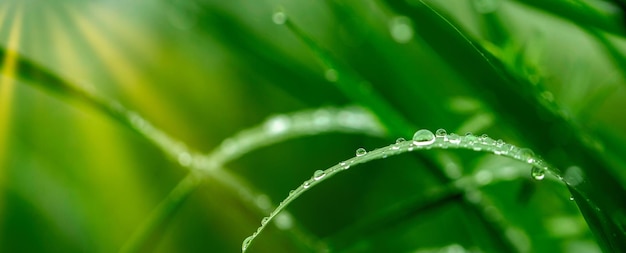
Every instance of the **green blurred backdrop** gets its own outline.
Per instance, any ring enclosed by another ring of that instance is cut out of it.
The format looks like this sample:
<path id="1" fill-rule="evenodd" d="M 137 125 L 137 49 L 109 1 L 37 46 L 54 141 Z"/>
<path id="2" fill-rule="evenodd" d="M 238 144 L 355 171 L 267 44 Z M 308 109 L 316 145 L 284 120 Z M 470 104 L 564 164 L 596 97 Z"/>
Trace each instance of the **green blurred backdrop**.
<path id="1" fill-rule="evenodd" d="M 264 201 L 278 203 L 313 173 L 351 157 L 359 146 L 371 150 L 391 143 L 398 137 L 410 138 L 411 131 L 387 123 L 395 120 L 373 101 L 384 101 L 412 130 L 444 128 L 456 133 L 474 132 L 530 148 L 564 171 L 575 166 L 600 175 L 582 190 L 598 203 L 609 216 L 618 240 L 624 238 L 624 204 L 618 202 L 625 185 L 626 118 L 622 114 L 626 99 L 623 52 L 626 48 L 623 15 L 619 5 L 606 1 L 509 1 L 501 0 L 426 1 L 495 62 L 492 70 L 459 45 L 469 41 L 436 39 L 447 34 L 418 13 L 424 9 L 420 1 L 309 1 L 114 0 L 82 1 L 6 0 L 0 2 L 0 45 L 2 49 L 0 88 L 0 252 L 117 252 L 189 171 L 143 136 L 75 94 L 55 91 L 38 73 L 42 71 L 64 80 L 66 86 L 115 101 L 138 114 L 191 149 L 207 153 L 238 131 L 260 124 L 271 115 L 321 107 L 358 104 L 373 111 L 389 133 L 383 137 L 336 133 L 306 136 L 252 151 L 224 167 Z M 372 162 L 350 170 L 307 192 L 289 207 L 295 228 L 266 230 L 249 249 L 255 252 L 599 252 L 601 248 L 564 183 L 554 178 L 534 182 L 527 164 L 488 154 L 453 150 L 432 150 Z M 217 175 L 208 177 L 181 205 L 149 233 L 139 252 L 239 252 L 243 239 L 254 231 L 265 214 Z M 275 11 L 285 12 L 289 21 L 330 54 L 331 59 L 310 48 L 296 32 L 271 20 Z M 454 181 L 467 178 L 482 182 L 474 191 L 449 190 Z M 521 81 L 494 83 L 492 76 L 506 70 Z M 328 66 L 337 66 L 339 83 L 328 80 Z M 341 83 L 344 77 L 365 80 Z M 25 60 L 38 70 L 23 68 Z M 506 169 L 508 177 L 493 176 Z M 451 178 L 448 169 L 459 174 Z"/>

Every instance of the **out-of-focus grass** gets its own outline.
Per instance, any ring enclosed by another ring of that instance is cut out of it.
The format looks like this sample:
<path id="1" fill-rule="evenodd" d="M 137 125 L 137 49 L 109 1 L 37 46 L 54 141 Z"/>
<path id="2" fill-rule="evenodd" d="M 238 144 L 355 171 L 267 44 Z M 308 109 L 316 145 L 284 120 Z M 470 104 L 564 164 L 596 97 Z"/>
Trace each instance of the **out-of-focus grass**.
<path id="1" fill-rule="evenodd" d="M 301 229 L 312 235 L 320 247 L 347 252 L 424 252 L 428 250 L 459 249 L 488 252 L 570 252 L 617 251 L 623 248 L 626 217 L 624 210 L 626 123 L 620 109 L 626 100 L 625 80 L 621 66 L 624 24 L 622 11 L 605 1 L 554 1 L 462 1 L 454 4 L 427 0 L 433 11 L 418 1 L 181 1 L 6 1 L 0 4 L 0 43 L 2 47 L 0 89 L 0 252 L 116 252 L 187 171 L 108 110 L 105 103 L 88 95 L 117 102 L 138 113 L 192 149 L 207 152 L 234 133 L 259 123 L 269 115 L 328 105 L 341 105 L 358 102 L 375 113 L 382 123 L 405 121 L 417 128 L 460 130 L 482 133 L 530 148 L 566 173 L 577 166 L 585 179 L 571 202 L 569 189 L 558 181 L 535 182 L 525 175 L 503 180 L 493 176 L 500 170 L 527 171 L 531 170 L 507 159 L 461 151 L 429 151 L 417 156 L 406 155 L 369 163 L 313 189 L 288 208 Z M 151 233 L 143 250 L 161 252 L 235 252 L 262 219 L 247 200 L 210 177 L 168 219 Z M 382 139 L 355 135 L 331 134 L 296 139 L 257 150 L 228 165 L 228 170 L 276 203 L 318 169 L 326 168 L 353 155 L 357 147 L 376 148 L 387 144 L 409 131 L 390 123 L 386 126 L 395 134 Z M 343 69 L 337 69 L 340 80 L 348 73 L 367 83 L 336 84 L 325 79 L 326 63 L 289 29 L 272 23 L 272 14 L 278 9 Z M 306 252 L 311 243 L 277 228 L 262 235 L 250 250 L 254 252 Z M 460 193 L 443 199 L 439 193 L 452 181 L 450 175 L 487 180 L 475 193 Z M 380 108 L 381 103 L 395 111 L 393 117 Z"/>

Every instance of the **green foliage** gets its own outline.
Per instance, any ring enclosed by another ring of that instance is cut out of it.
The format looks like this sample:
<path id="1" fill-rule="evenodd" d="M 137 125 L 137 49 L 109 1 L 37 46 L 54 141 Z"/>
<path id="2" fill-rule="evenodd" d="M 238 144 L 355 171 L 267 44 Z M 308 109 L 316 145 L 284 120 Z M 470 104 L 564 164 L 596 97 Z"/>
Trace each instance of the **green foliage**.
<path id="1" fill-rule="evenodd" d="M 619 252 L 626 251 L 626 121 L 620 112 L 626 98 L 624 20 L 620 4 L 597 0 L 559 1 L 534 1 L 467 0 L 452 4 L 444 1 L 249 1 L 171 0 L 82 2 L 66 1 L 8 1 L 0 4 L 0 252 L 238 252 L 245 238 L 261 225 L 248 252 Z M 440 131 L 431 143 L 431 135 L 395 144 L 398 137 L 410 139 L 417 129 L 448 129 L 447 136 Z M 469 135 L 464 132 L 487 133 L 491 138 Z M 461 151 L 449 139 L 458 137 Z M 354 154 L 361 147 L 370 152 Z"/>

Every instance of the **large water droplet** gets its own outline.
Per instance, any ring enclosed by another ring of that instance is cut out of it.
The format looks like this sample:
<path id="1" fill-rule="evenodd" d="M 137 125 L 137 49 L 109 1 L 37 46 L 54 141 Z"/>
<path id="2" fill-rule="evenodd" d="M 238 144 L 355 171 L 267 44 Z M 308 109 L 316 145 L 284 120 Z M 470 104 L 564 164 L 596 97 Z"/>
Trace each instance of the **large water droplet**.
<path id="1" fill-rule="evenodd" d="M 543 180 L 545 176 L 544 170 L 540 168 L 536 167 L 533 166 L 531 170 L 531 177 L 536 180 Z"/>
<path id="2" fill-rule="evenodd" d="M 414 37 L 414 33 L 410 19 L 403 16 L 393 17 L 389 23 L 389 28 L 391 36 L 396 42 L 401 44 L 408 43 Z"/>
<path id="3" fill-rule="evenodd" d="M 325 175 L 326 177 L 326 173 L 325 172 L 321 170 L 316 170 L 318 171 L 315 171 L 313 176 L 314 180 L 318 180 L 324 177 Z"/>
<path id="4" fill-rule="evenodd" d="M 438 137 L 445 137 L 447 135 L 447 131 L 444 129 L 438 129 L 437 131 L 436 129 L 435 135 Z"/>
<path id="5" fill-rule="evenodd" d="M 359 157 L 364 155 L 368 153 L 367 152 L 364 148 L 358 148 L 356 151 L 356 156 L 358 156 Z"/>
<path id="6" fill-rule="evenodd" d="M 250 236 L 245 239 L 244 240 L 242 244 L 242 252 L 245 251 L 246 251 L 254 237 L 252 236 Z"/>
<path id="7" fill-rule="evenodd" d="M 287 15 L 282 11 L 278 11 L 273 14 L 272 19 L 273 22 L 278 25 L 284 25 L 287 20 Z"/>
<path id="8" fill-rule="evenodd" d="M 413 143 L 416 145 L 420 146 L 432 144 L 435 140 L 435 135 L 430 131 L 426 129 L 421 129 L 416 132 L 413 137 Z"/>

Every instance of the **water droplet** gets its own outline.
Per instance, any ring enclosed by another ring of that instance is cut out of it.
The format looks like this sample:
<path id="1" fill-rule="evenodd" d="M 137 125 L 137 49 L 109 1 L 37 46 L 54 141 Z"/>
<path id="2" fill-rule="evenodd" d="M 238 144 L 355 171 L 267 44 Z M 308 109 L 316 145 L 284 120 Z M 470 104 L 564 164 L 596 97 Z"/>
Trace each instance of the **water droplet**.
<path id="1" fill-rule="evenodd" d="M 478 138 L 471 133 L 469 131 L 465 136 L 465 141 L 466 139 L 467 144 L 471 145 L 475 144 Z"/>
<path id="2" fill-rule="evenodd" d="M 278 25 L 284 25 L 287 20 L 287 15 L 282 11 L 278 11 L 273 14 L 272 19 L 273 22 Z"/>
<path id="3" fill-rule="evenodd" d="M 311 186 L 311 182 L 310 181 L 306 181 L 305 183 L 304 181 L 303 188 L 305 188 L 306 189 L 310 187 Z"/>
<path id="4" fill-rule="evenodd" d="M 358 148 L 356 151 L 356 156 L 358 156 L 359 157 L 364 155 L 368 153 L 367 152 L 364 148 Z"/>
<path id="5" fill-rule="evenodd" d="M 543 180 L 545 176 L 544 170 L 540 168 L 536 167 L 533 166 L 531 170 L 531 177 L 536 180 Z"/>
<path id="6" fill-rule="evenodd" d="M 480 142 L 487 145 L 492 145 L 496 142 L 486 134 L 484 134 L 480 136 L 479 139 Z"/>
<path id="7" fill-rule="evenodd" d="M 520 159 L 527 162 L 528 163 L 533 163 L 535 160 L 535 156 L 533 151 L 527 148 L 524 148 L 520 149 L 518 154 L 519 158 Z"/>
<path id="8" fill-rule="evenodd" d="M 413 143 L 416 145 L 420 146 L 432 144 L 435 140 L 435 135 L 430 131 L 426 129 L 421 129 L 416 132 L 413 137 Z"/>
<path id="9" fill-rule="evenodd" d="M 338 72 L 334 69 L 330 68 L 325 71 L 325 79 L 330 82 L 336 82 L 338 79 Z"/>
<path id="10" fill-rule="evenodd" d="M 502 147 L 505 143 L 502 139 L 498 139 L 495 144 L 496 144 L 496 147 Z"/>
<path id="11" fill-rule="evenodd" d="M 460 136 L 454 133 L 452 133 L 448 135 L 448 141 L 452 144 L 459 144 L 461 140 Z"/>
<path id="12" fill-rule="evenodd" d="M 573 195 L 572 197 L 571 195 L 569 198 L 570 201 L 573 201 L 574 199 Z"/>
<path id="13" fill-rule="evenodd" d="M 289 195 L 292 195 L 296 192 L 294 190 L 290 190 Z"/>
<path id="14" fill-rule="evenodd" d="M 315 171 L 313 176 L 314 180 L 318 180 L 324 177 L 325 175 L 326 177 L 326 173 L 325 172 L 321 170 L 316 170 L 318 171 Z"/>
<path id="15" fill-rule="evenodd" d="M 262 227 L 263 226 L 266 225 L 269 220 L 269 217 L 264 217 L 261 222 Z"/>
<path id="16" fill-rule="evenodd" d="M 414 37 L 414 33 L 411 21 L 408 17 L 398 16 L 391 19 L 389 23 L 389 28 L 391 36 L 396 42 L 401 44 L 408 43 Z"/>
<path id="17" fill-rule="evenodd" d="M 500 153 L 504 155 L 508 154 L 511 150 L 515 149 L 516 147 L 510 144 L 506 143 L 501 146 L 503 147 L 500 147 Z"/>
<path id="18" fill-rule="evenodd" d="M 438 129 L 437 131 L 436 129 L 435 135 L 438 137 L 444 137 L 448 134 L 447 133 L 445 129 Z"/>
<path id="19" fill-rule="evenodd" d="M 242 252 L 247 250 L 247 249 L 249 246 L 251 242 L 254 238 L 254 236 L 250 236 L 245 239 L 244 240 L 242 244 Z"/>
<path id="20" fill-rule="evenodd" d="M 397 141 L 394 143 L 399 144 L 406 141 L 405 140 L 405 139 L 401 137 L 395 140 Z"/>

